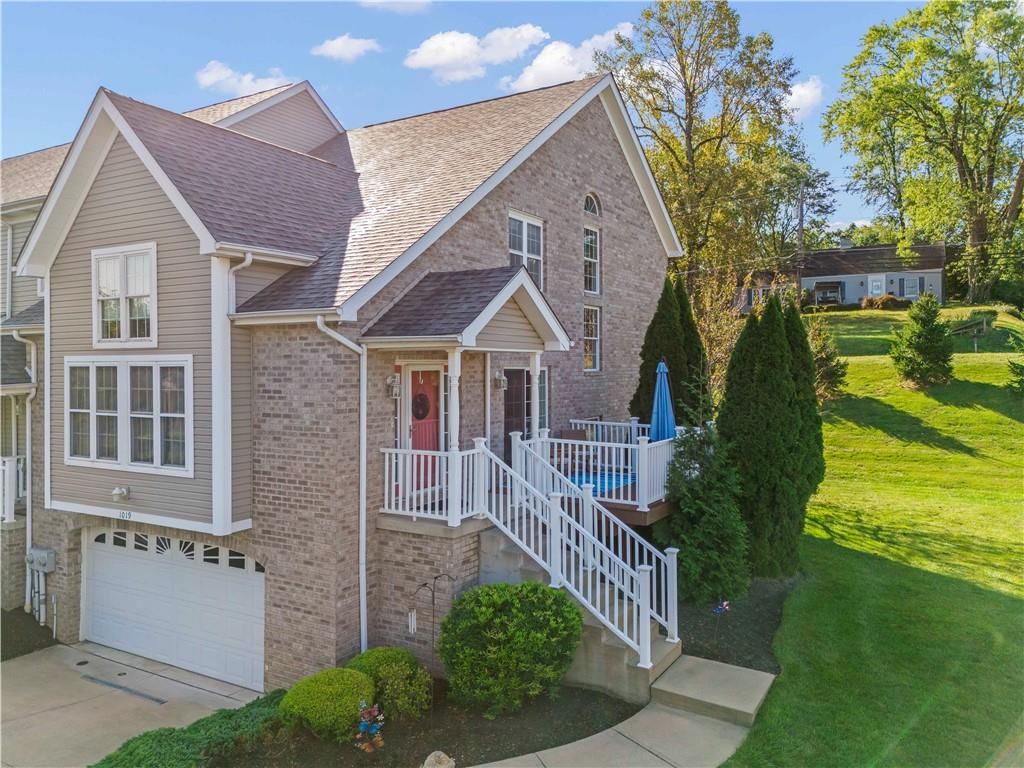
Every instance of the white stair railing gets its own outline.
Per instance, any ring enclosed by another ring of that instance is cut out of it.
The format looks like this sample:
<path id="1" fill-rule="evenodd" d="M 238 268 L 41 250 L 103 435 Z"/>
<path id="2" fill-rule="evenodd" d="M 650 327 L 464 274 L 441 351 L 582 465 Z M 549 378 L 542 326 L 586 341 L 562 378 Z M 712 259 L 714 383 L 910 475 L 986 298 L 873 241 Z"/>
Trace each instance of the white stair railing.
<path id="1" fill-rule="evenodd" d="M 639 654 L 639 667 L 651 668 L 650 607 L 651 567 L 633 568 L 608 548 L 564 509 L 564 496 L 555 492 L 545 495 L 488 449 L 480 439 L 477 444 L 477 460 L 486 463 L 485 475 L 489 490 L 486 516 L 528 555 L 547 570 L 552 586 L 566 589 L 610 631 Z"/>
<path id="2" fill-rule="evenodd" d="M 632 418 L 628 421 L 606 421 L 599 419 L 570 419 L 570 429 L 585 431 L 588 441 L 602 443 L 621 443 L 636 444 L 640 437 L 650 437 L 651 425 L 640 422 L 638 418 Z"/>
<path id="3" fill-rule="evenodd" d="M 513 467 L 531 486 L 545 494 L 557 493 L 562 497 L 562 507 L 571 518 L 617 558 L 634 569 L 651 568 L 652 582 L 648 599 L 652 618 L 665 627 L 670 643 L 678 639 L 677 569 L 678 550 L 674 547 L 661 552 L 609 511 L 595 498 L 592 484 L 576 485 L 533 447 L 521 439 L 521 433 L 515 432 L 511 434 L 512 442 Z"/>

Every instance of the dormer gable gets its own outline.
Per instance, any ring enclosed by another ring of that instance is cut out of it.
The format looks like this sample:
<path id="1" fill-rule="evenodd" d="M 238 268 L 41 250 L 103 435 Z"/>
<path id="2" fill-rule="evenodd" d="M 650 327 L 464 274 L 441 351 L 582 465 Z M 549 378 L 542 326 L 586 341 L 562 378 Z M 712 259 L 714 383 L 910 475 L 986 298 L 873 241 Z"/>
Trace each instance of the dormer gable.
<path id="1" fill-rule="evenodd" d="M 226 127 L 261 140 L 301 152 L 307 153 L 343 132 L 344 128 L 309 83 L 304 81 L 282 91 L 269 98 L 218 122 L 221 127 Z"/>

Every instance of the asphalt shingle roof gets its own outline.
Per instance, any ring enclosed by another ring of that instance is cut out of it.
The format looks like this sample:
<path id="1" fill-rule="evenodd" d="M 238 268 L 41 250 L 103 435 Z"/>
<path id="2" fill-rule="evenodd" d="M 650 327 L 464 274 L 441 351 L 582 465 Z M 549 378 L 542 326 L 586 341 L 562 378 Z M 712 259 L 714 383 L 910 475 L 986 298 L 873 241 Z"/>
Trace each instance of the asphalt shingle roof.
<path id="1" fill-rule="evenodd" d="M 804 277 L 907 271 L 943 268 L 945 263 L 945 246 L 940 244 L 913 246 L 911 255 L 903 257 L 898 254 L 896 245 L 887 245 L 841 249 L 832 249 L 812 251 L 804 256 L 800 273 Z"/>
<path id="2" fill-rule="evenodd" d="M 0 202 L 7 203 L 44 197 L 48 192 L 71 146 L 69 143 L 5 159 L 0 163 Z M 289 84 L 280 87 L 188 111 L 185 115 L 199 121 L 215 123 L 293 86 Z"/>
<path id="3" fill-rule="evenodd" d="M 505 267 L 447 272 L 431 272 L 426 275 L 364 333 L 364 337 L 390 337 L 453 336 L 463 332 L 523 267 Z"/>
<path id="4" fill-rule="evenodd" d="M 40 300 L 20 312 L 15 314 L 3 322 L 3 329 L 11 329 L 27 327 L 35 327 L 44 325 L 45 320 L 44 313 L 44 299 Z"/>
<path id="5" fill-rule="evenodd" d="M 31 381 L 25 368 L 26 364 L 26 352 L 25 345 L 17 341 L 11 335 L 5 334 L 0 337 L 0 385 L 9 386 L 27 384 Z"/>

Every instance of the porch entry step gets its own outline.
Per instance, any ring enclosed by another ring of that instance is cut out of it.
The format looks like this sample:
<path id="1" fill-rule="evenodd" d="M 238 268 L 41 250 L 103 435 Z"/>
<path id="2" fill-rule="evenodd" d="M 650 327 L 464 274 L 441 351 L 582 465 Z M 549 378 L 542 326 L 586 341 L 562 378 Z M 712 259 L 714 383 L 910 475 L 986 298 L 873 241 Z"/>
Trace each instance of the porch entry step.
<path id="1" fill-rule="evenodd" d="M 682 654 L 653 684 L 650 691 L 653 700 L 667 706 L 747 727 L 751 726 L 775 678 L 772 674 Z"/>

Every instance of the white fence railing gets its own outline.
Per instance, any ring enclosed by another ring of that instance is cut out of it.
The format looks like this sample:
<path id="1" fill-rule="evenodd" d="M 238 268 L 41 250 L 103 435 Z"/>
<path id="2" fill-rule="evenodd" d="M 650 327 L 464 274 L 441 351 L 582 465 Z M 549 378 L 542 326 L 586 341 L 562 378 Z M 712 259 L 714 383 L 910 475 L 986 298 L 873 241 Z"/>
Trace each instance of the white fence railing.
<path id="1" fill-rule="evenodd" d="M 519 449 L 518 456 L 530 455 L 534 465 L 528 470 L 542 488 L 492 454 L 484 439 L 477 439 L 472 450 L 443 452 L 396 449 L 384 449 L 384 512 L 438 520 L 456 526 L 466 517 L 483 514 L 549 573 L 551 584 L 568 590 L 615 635 L 639 654 L 639 666 L 651 667 L 651 619 L 668 626 L 670 639 L 676 638 L 675 599 L 675 553 L 663 556 L 596 503 L 565 477 L 535 454 Z"/>
<path id="2" fill-rule="evenodd" d="M 642 423 L 636 418 L 632 418 L 625 422 L 605 421 L 598 419 L 574 419 L 569 421 L 571 429 L 585 432 L 587 441 L 602 443 L 621 443 L 636 444 L 640 437 L 650 437 L 651 425 Z"/>
<path id="3" fill-rule="evenodd" d="M 575 484 L 527 443 L 522 441 L 520 432 L 512 432 L 512 461 L 514 471 L 521 475 L 534 488 L 546 495 L 557 492 L 562 498 L 562 509 L 577 523 L 618 558 L 636 570 L 645 565 L 653 570 L 650 598 L 651 615 L 667 630 L 669 641 L 674 642 L 678 637 L 677 604 L 677 549 L 671 548 L 662 553 L 609 511 L 594 497 L 593 485 L 587 483 L 581 487 Z"/>
<path id="4" fill-rule="evenodd" d="M 12 522 L 15 518 L 16 503 L 26 497 L 26 460 L 24 456 L 11 456 L 7 457 L 0 457 L 0 508 L 3 522 Z"/>
<path id="5" fill-rule="evenodd" d="M 644 512 L 649 511 L 651 504 L 665 498 L 668 471 L 674 451 L 674 438 L 651 443 L 647 437 L 639 437 L 636 444 L 620 443 L 606 443 L 550 437 L 547 430 L 540 430 L 539 437 L 526 442 L 576 486 L 593 485 L 595 498 L 607 502 L 633 506 Z"/>

